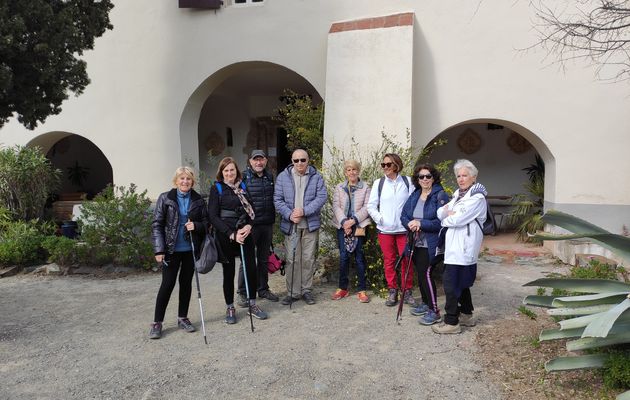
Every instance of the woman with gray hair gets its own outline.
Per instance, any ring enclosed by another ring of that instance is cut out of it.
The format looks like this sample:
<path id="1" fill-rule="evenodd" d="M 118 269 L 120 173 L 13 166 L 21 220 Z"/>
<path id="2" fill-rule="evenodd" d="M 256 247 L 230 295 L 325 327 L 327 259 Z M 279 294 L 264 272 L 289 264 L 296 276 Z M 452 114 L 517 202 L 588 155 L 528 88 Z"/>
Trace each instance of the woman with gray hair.
<path id="1" fill-rule="evenodd" d="M 437 216 L 441 221 L 443 228 L 447 228 L 445 244 L 443 284 L 446 298 L 444 323 L 432 326 L 434 332 L 440 334 L 455 334 L 461 332 L 461 326 L 475 326 L 472 313 L 474 309 L 470 290 L 476 278 L 477 260 L 483 237 L 481 226 L 485 222 L 487 209 L 486 200 L 487 192 L 484 186 L 476 182 L 478 174 L 477 168 L 468 160 L 462 159 L 455 162 L 454 169 L 458 186 L 451 201 L 438 209 Z"/>

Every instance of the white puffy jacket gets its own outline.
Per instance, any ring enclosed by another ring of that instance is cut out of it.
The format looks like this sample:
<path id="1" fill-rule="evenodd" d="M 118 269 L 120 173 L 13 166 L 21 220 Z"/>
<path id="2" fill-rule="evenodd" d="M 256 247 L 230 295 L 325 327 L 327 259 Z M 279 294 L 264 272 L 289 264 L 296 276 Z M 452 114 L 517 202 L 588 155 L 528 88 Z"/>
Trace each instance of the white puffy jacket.
<path id="1" fill-rule="evenodd" d="M 437 216 L 442 221 L 442 226 L 448 228 L 446 235 L 444 263 L 465 266 L 477 263 L 478 256 L 483 238 L 483 233 L 479 225 L 475 220 L 476 218 L 482 226 L 485 221 L 487 208 L 485 196 L 488 193 L 483 185 L 476 183 L 469 190 L 458 202 L 459 189 L 454 193 L 453 198 L 450 202 L 437 210 Z M 456 212 L 452 215 L 448 215 L 448 210 Z"/>

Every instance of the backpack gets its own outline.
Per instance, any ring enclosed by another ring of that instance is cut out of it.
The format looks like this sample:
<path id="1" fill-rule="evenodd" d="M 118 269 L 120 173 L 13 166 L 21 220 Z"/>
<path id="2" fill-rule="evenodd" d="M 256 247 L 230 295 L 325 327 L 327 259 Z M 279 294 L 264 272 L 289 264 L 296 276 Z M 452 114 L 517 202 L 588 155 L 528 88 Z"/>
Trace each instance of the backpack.
<path id="1" fill-rule="evenodd" d="M 377 208 L 380 212 L 380 203 L 381 193 L 384 185 L 384 181 L 385 177 L 379 179 L 378 190 L 378 203 Z M 409 181 L 409 177 L 405 176 L 401 176 L 403 177 L 403 182 L 404 182 L 407 189 L 408 191 L 410 185 Z"/>
<path id="2" fill-rule="evenodd" d="M 215 181 L 215 185 L 217 189 L 219 196 L 222 196 L 222 188 L 221 184 L 217 181 Z M 246 185 L 244 181 L 241 181 L 241 185 L 240 186 L 243 191 L 246 191 Z"/>
<path id="3" fill-rule="evenodd" d="M 482 226 L 478 219 L 475 220 L 482 231 L 484 235 L 492 235 L 492 236 L 496 235 L 496 222 L 489 203 L 486 198 L 486 204 L 487 208 L 486 215 L 486 219 Z"/>

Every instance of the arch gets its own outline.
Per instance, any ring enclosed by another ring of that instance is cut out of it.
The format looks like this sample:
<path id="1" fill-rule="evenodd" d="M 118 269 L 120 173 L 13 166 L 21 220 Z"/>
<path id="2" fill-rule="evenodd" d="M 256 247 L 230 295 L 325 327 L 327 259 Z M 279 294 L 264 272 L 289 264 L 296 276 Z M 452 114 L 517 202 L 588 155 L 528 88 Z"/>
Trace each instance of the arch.
<path id="1" fill-rule="evenodd" d="M 181 160 L 183 164 L 192 164 L 200 169 L 204 162 L 200 158 L 200 143 L 199 136 L 202 122 L 202 114 L 211 96 L 220 96 L 229 93 L 276 93 L 277 98 L 285 88 L 293 88 L 296 92 L 313 94 L 322 102 L 322 97 L 313 84 L 297 72 L 279 64 L 265 61 L 244 61 L 231 64 L 221 68 L 209 76 L 192 92 L 181 113 L 179 129 L 181 152 Z M 228 135 L 234 131 L 233 138 L 242 135 L 254 126 L 261 123 L 260 118 L 256 120 L 249 115 L 243 114 L 239 116 L 241 124 L 240 129 L 227 125 L 221 127 L 212 133 L 213 138 L 206 139 L 211 141 L 216 136 Z M 271 119 L 266 115 L 262 122 L 269 129 Z M 250 109 L 255 110 L 258 104 L 250 104 Z M 287 134 L 277 129 L 278 135 Z M 236 157 L 239 162 L 240 152 Z M 255 117 L 264 117 L 259 114 Z"/>

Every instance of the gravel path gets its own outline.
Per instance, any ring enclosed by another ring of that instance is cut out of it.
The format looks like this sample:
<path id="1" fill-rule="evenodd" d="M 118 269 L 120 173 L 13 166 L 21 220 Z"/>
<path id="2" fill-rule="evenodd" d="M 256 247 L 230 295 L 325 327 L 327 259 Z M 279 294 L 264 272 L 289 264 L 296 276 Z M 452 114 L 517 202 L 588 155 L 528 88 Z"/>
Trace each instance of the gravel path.
<path id="1" fill-rule="evenodd" d="M 147 336 L 160 277 L 156 274 L 133 275 L 121 278 L 99 278 L 82 276 L 48 277 L 22 275 L 0 279 L 0 399 L 286 399 L 501 399 L 501 389 L 489 382 L 475 356 L 475 328 L 468 328 L 461 335 L 439 336 L 417 323 L 406 307 L 400 324 L 395 323 L 396 308 L 385 307 L 383 299 L 372 297 L 370 304 L 360 304 L 354 296 L 335 302 L 328 299 L 334 288 L 331 284 L 315 286 L 317 305 L 309 306 L 300 300 L 292 308 L 263 300 L 259 304 L 271 315 L 267 321 L 254 320 L 256 331 L 251 334 L 244 309 L 237 309 L 237 325 L 225 325 L 220 271 L 219 267 L 201 279 L 205 319 L 209 345 L 205 347 L 201 333 L 186 333 L 176 328 L 176 288 L 167 312 L 164 336 L 159 340 L 149 340 Z M 543 275 L 544 267 L 481 262 L 473 294 L 479 323 L 488 326 L 496 320 L 512 316 L 523 296 L 532 291 L 519 285 Z M 199 327 L 199 311 L 194 289 L 189 317 Z M 283 294 L 283 277 L 275 275 L 269 280 L 273 290 Z"/>

